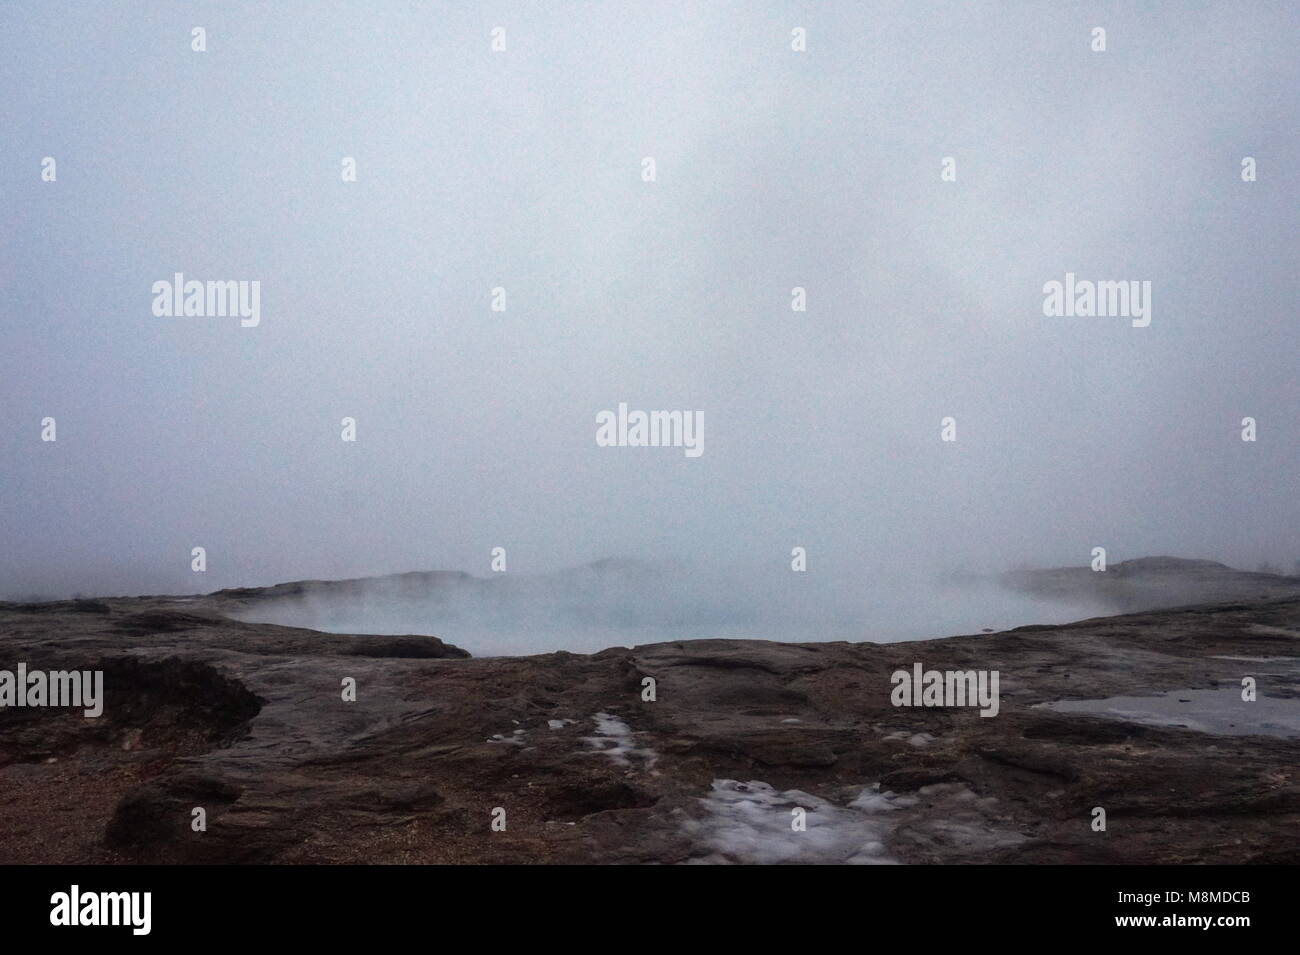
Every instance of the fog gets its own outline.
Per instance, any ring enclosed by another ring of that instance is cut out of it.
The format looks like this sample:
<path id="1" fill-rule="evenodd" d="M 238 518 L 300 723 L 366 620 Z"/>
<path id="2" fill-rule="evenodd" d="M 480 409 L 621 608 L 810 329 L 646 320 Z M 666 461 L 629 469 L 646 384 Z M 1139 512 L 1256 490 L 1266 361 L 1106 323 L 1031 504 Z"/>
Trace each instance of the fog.
<path id="1" fill-rule="evenodd" d="M 347 633 L 436 635 L 479 657 L 559 650 L 594 652 L 611 647 L 708 637 L 798 641 L 865 640 L 894 642 L 1040 623 L 1059 623 L 1116 612 L 1101 596 L 1082 593 L 1049 598 L 1006 587 L 998 578 L 918 578 L 899 575 L 860 582 L 827 574 L 792 573 L 784 564 L 719 566 L 677 561 L 602 561 L 553 573 L 530 575 L 402 575 L 347 582 L 343 587 L 311 584 L 301 593 L 260 599 L 231 615 L 243 620 Z"/>
<path id="2" fill-rule="evenodd" d="M 1066 612 L 937 591 L 937 577 L 1085 563 L 1100 545 L 1112 562 L 1155 553 L 1210 558 L 1245 567 L 1300 560 L 1296 227 L 1300 11 L 1282 4 L 687 3 L 442 6 L 420 3 L 98 5 L 9 2 L 0 9 L 0 278 L 3 507 L 0 511 L 0 591 L 4 596 L 208 592 L 222 587 L 448 568 L 489 578 L 492 548 L 505 548 L 509 576 L 545 575 L 607 557 L 686 562 L 665 602 L 694 613 L 612 628 L 803 635 L 1003 626 Z M 1087 280 L 1151 282 L 1149 326 L 1121 317 L 1044 316 L 1044 285 L 1073 273 Z M 260 319 L 155 315 L 153 284 L 180 272 L 192 280 L 260 282 Z M 598 446 L 597 414 L 620 406 L 699 414 L 703 448 Z M 1106 28 L 1106 52 L 1089 48 L 1095 26 Z M 807 29 L 807 51 L 791 50 L 793 28 Z M 1242 441 L 1242 418 L 1257 420 L 1257 441 Z M 807 311 L 791 310 L 793 288 L 806 288 Z M 1258 180 L 1242 181 L 1242 158 L 1256 160 Z M 807 571 L 791 570 L 793 548 L 806 549 Z M 41 441 L 44 418 L 56 419 L 57 441 Z M 206 30 L 206 52 L 191 49 L 193 27 Z M 57 180 L 42 180 L 43 158 L 57 160 Z"/>

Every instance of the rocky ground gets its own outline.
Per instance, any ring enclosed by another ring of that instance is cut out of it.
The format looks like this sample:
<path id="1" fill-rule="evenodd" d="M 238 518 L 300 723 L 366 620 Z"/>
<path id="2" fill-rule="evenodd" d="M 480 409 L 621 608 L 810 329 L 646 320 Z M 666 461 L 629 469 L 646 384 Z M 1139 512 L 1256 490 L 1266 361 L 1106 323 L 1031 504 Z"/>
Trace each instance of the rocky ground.
<path id="1" fill-rule="evenodd" d="M 1190 591 L 1221 601 L 1050 626 L 898 644 L 698 640 L 576 654 L 476 659 L 434 638 L 339 635 L 230 619 L 262 592 L 245 590 L 194 598 L 146 597 L 0 605 L 0 669 L 103 669 L 107 703 L 97 720 L 69 710 L 0 708 L 0 862 L 375 862 L 432 863 L 633 862 L 1105 863 L 1300 862 L 1300 579 L 1185 566 L 1178 602 Z M 998 669 L 1001 711 L 988 719 L 973 708 L 895 708 L 890 675 L 919 663 L 938 670 Z M 1177 566 L 1133 563 L 1105 585 L 1156 593 L 1151 575 L 1180 577 Z M 1040 586 L 1095 586 L 1094 579 L 1054 571 Z M 1241 701 L 1244 677 L 1257 681 L 1259 701 Z M 206 832 L 190 827 L 195 807 L 206 810 Z M 1106 810 L 1106 831 L 1092 829 L 1095 806 Z M 806 813 L 807 831 L 792 830 L 795 808 Z M 642 699 L 647 676 L 654 680 L 655 701 Z M 348 679 L 356 681 L 356 701 L 342 699 Z"/>

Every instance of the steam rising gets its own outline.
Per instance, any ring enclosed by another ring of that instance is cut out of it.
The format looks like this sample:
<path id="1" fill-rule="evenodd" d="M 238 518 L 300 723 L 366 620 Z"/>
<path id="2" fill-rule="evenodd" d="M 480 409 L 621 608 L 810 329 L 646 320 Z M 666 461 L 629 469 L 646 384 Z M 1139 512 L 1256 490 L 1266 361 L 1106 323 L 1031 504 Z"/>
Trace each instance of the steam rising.
<path id="1" fill-rule="evenodd" d="M 1096 545 L 1116 561 L 1156 553 L 1290 567 L 1300 554 L 1296 228 L 1300 8 L 1288 4 L 1107 6 L 1108 53 L 1089 51 L 1090 19 L 1047 5 L 681 3 L 529 6 L 502 12 L 508 52 L 493 53 L 478 9 L 397 4 L 298 7 L 235 2 L 204 10 L 208 53 L 189 50 L 189 21 L 166 6 L 6 3 L 0 14 L 3 344 L 0 591 L 9 596 L 203 591 L 291 580 L 466 569 L 476 577 L 415 600 L 362 591 L 359 604 L 308 598 L 284 617 L 333 629 L 436 633 L 471 650 L 582 649 L 674 636 L 890 639 L 1089 615 L 984 586 L 941 585 L 957 573 L 989 578 L 1016 565 L 1083 566 Z M 1042 285 L 1066 274 L 1152 282 L 1152 322 L 1042 315 Z M 260 321 L 154 316 L 151 285 L 176 273 L 260 283 Z M 620 405 L 702 412 L 709 424 L 704 450 L 597 446 L 595 414 Z M 646 562 L 636 573 L 571 571 L 609 554 Z M 507 549 L 510 574 L 489 578 L 489 551 Z M 38 160 L 58 157 L 58 183 L 40 182 Z M 57 443 L 38 441 L 42 417 L 58 418 Z M 1260 180 L 1243 184 L 1238 162 L 1256 156 Z M 792 547 L 808 548 L 808 573 L 790 571 Z M 791 27 L 808 29 L 808 52 L 790 51 Z M 207 548 L 207 573 L 190 572 L 192 547 Z M 1238 438 L 1245 415 L 1259 420 L 1258 442 Z M 807 288 L 808 312 L 790 311 L 793 287 Z M 342 157 L 356 158 L 357 182 L 340 181 Z M 942 157 L 956 157 L 957 181 L 940 181 Z M 509 289 L 505 313 L 488 307 L 496 286 Z M 356 418 L 356 443 L 340 441 L 342 418 Z M 957 442 L 939 441 L 945 416 L 956 418 Z M 656 158 L 658 181 L 641 181 L 644 156 Z"/>
<path id="2" fill-rule="evenodd" d="M 680 562 L 652 563 L 609 560 L 551 575 L 475 577 L 466 574 L 404 575 L 388 578 L 295 586 L 292 593 L 258 601 L 237 616 L 245 620 L 347 633 L 434 634 L 479 656 L 553 651 L 594 652 L 607 647 L 710 637 L 729 637 L 803 641 L 852 640 L 896 641 L 1036 623 L 1061 622 L 1110 612 L 1100 601 L 1071 597 L 1044 598 L 1013 592 L 990 578 L 930 583 L 928 599 L 907 600 L 919 590 L 915 580 L 861 581 L 855 588 L 778 566 L 705 568 Z"/>

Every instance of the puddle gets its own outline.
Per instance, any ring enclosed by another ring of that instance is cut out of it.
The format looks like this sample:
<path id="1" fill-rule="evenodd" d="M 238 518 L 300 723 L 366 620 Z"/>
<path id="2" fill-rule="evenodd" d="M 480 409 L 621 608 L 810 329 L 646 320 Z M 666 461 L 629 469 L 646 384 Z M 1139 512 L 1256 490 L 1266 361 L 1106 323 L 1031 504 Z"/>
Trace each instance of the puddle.
<path id="1" fill-rule="evenodd" d="M 1200 732 L 1228 736 L 1264 735 L 1283 737 L 1300 737 L 1300 699 L 1284 699 L 1261 696 L 1251 703 L 1241 699 L 1241 686 L 1229 685 L 1222 688 L 1177 690 L 1150 696 L 1120 696 L 1096 700 L 1063 700 L 1040 704 L 1044 708 L 1062 712 L 1102 716 L 1147 725 L 1187 729 Z"/>

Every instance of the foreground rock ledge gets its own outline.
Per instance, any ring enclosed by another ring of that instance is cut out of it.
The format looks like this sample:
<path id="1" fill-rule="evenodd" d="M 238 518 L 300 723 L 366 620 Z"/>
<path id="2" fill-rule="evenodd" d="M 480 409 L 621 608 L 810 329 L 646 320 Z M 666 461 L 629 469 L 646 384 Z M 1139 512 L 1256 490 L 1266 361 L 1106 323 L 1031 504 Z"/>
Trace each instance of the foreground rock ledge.
<path id="1" fill-rule="evenodd" d="M 129 598 L 0 607 L 0 667 L 104 669 L 108 704 L 100 720 L 64 710 L 0 709 L 0 862 L 484 863 L 879 862 L 926 863 L 1300 863 L 1300 742 L 1292 735 L 1224 735 L 1042 708 L 1036 704 L 1201 688 L 1237 694 L 1246 675 L 1269 700 L 1300 700 L 1300 596 L 1105 617 L 1069 625 L 897 644 L 699 640 L 600 652 L 477 660 L 431 637 L 343 636 L 225 619 L 213 598 Z M 889 674 L 919 662 L 933 669 L 999 669 L 1001 713 L 984 719 L 973 709 L 894 708 Z M 808 832 L 791 833 L 792 808 L 807 812 Z M 207 832 L 190 830 L 192 808 L 206 809 Z M 640 701 L 645 676 L 657 680 L 657 702 Z M 341 680 L 356 679 L 358 701 L 341 701 Z M 1107 832 L 1089 827 L 1096 806 L 1107 812 Z M 506 831 L 491 831 L 495 808 L 506 809 Z"/>

